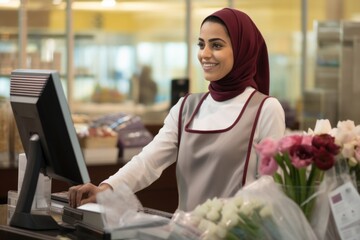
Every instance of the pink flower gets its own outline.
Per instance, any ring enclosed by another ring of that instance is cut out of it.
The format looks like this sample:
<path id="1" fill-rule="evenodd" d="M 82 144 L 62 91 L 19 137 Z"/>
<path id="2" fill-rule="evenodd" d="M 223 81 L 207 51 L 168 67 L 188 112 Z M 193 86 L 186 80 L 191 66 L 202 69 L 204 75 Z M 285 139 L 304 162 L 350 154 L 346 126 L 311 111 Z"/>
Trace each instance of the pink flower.
<path id="1" fill-rule="evenodd" d="M 354 154 L 357 161 L 360 162 L 360 145 L 357 145 L 355 148 Z"/>
<path id="2" fill-rule="evenodd" d="M 260 144 L 255 145 L 255 147 L 259 154 L 263 157 L 274 156 L 276 153 L 278 149 L 278 145 L 276 140 L 270 138 L 266 138 L 260 142 Z"/>
<path id="3" fill-rule="evenodd" d="M 277 171 L 278 167 L 278 165 L 274 158 L 270 156 L 263 156 L 260 162 L 259 169 L 259 173 L 262 175 L 272 175 Z"/>
<path id="4" fill-rule="evenodd" d="M 299 135 L 288 135 L 290 136 L 286 136 L 281 139 L 280 140 L 278 145 L 279 151 L 283 153 L 288 151 L 293 145 L 297 145 L 301 144 L 302 137 Z"/>
<path id="5" fill-rule="evenodd" d="M 310 135 L 304 135 L 301 140 L 301 144 L 304 145 L 312 145 L 312 143 L 313 137 Z"/>

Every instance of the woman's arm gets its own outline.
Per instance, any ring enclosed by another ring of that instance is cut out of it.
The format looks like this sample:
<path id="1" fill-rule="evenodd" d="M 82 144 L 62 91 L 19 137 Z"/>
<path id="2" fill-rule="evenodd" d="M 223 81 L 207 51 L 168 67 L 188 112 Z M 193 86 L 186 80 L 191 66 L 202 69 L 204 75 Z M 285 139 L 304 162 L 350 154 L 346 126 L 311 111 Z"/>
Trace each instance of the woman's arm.
<path id="1" fill-rule="evenodd" d="M 178 129 L 178 115 L 181 99 L 170 111 L 164 121 L 164 124 L 160 131 L 148 145 L 144 147 L 142 151 L 131 159 L 126 165 L 121 168 L 113 175 L 103 182 L 108 184 L 115 190 L 120 183 L 125 183 L 135 192 L 139 191 L 148 186 L 160 177 L 161 173 L 169 166 L 176 161 L 178 147 L 177 143 Z"/>
<path id="2" fill-rule="evenodd" d="M 263 107 L 261 111 L 257 128 L 258 130 L 258 136 L 257 143 L 263 139 L 269 137 L 276 139 L 281 138 L 285 133 L 286 126 L 285 123 L 285 115 L 284 110 L 281 104 L 276 98 L 270 97 L 264 103 Z"/>
<path id="3" fill-rule="evenodd" d="M 153 182 L 160 177 L 161 173 L 169 166 L 176 161 L 177 152 L 178 121 L 178 113 L 182 98 L 170 111 L 164 121 L 164 125 L 159 132 L 149 144 L 137 155 L 132 158 L 126 165 L 121 168 L 114 174 L 97 186 L 90 183 L 71 187 L 68 192 L 70 206 L 75 207 L 91 202 L 96 202 L 96 194 L 102 191 L 109 189 L 115 190 L 123 183 L 127 184 L 134 192 L 136 192 L 148 186 Z"/>

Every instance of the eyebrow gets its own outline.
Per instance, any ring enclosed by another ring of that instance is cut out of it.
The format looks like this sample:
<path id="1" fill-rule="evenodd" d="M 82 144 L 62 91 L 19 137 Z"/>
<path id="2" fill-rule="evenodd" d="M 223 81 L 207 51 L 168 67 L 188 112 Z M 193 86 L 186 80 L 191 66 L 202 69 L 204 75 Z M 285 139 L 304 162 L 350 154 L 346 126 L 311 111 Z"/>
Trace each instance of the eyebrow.
<path id="1" fill-rule="evenodd" d="M 209 42 L 221 41 L 225 43 L 227 42 L 220 38 L 211 38 L 213 39 L 209 39 Z M 200 41 L 205 41 L 201 38 L 197 39 Z"/>

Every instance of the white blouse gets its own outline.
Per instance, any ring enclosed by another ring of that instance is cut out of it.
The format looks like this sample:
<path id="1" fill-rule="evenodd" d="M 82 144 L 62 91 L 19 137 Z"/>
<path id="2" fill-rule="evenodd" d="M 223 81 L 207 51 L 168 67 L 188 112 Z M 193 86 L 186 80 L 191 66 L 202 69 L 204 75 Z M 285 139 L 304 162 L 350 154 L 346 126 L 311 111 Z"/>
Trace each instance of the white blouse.
<path id="1" fill-rule="evenodd" d="M 169 166 L 176 161 L 177 153 L 178 129 L 178 123 L 179 111 L 183 98 L 181 98 L 176 105 L 173 106 L 164 121 L 164 125 L 159 132 L 149 144 L 137 155 L 132 158 L 126 165 L 121 168 L 113 175 L 103 182 L 111 185 L 114 190 L 124 181 L 134 192 L 136 192 L 148 186 L 160 177 L 161 173 Z M 209 94 L 201 106 L 200 110 L 194 119 L 192 129 L 203 130 L 208 130 L 223 129 L 231 125 L 235 120 L 250 95 L 255 90 L 249 86 L 243 93 L 229 100 L 221 102 L 215 101 Z M 271 137 L 277 139 L 284 135 L 285 131 L 285 120 L 284 111 L 279 101 L 275 98 L 268 98 L 264 103 L 259 118 L 254 137 L 253 147 L 250 158 L 248 169 L 247 184 L 255 180 L 257 176 L 257 154 L 254 148 L 254 144 L 259 143 L 264 137 Z"/>

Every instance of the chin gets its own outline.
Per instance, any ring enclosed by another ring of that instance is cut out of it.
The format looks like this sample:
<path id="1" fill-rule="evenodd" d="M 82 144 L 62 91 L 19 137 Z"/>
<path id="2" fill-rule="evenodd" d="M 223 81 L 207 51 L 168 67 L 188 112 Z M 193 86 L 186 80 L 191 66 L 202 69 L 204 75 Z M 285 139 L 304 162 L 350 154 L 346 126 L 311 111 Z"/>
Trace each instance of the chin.
<path id="1" fill-rule="evenodd" d="M 207 76 L 203 77 L 206 79 L 204 80 L 211 82 L 216 81 L 219 79 L 217 78 Z"/>

